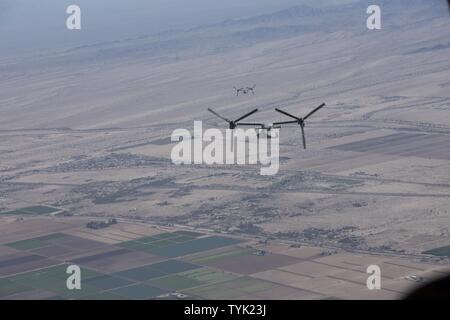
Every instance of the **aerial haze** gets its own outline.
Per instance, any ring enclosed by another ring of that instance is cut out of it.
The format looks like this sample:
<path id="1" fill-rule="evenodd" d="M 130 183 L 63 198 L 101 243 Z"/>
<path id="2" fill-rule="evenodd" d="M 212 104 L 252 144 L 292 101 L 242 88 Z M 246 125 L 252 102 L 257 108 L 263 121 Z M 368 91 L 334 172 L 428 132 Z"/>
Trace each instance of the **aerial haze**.
<path id="1" fill-rule="evenodd" d="M 0 38 L 2 42 L 0 53 L 14 54 L 42 49 L 52 50 L 56 48 L 77 46 L 83 44 L 88 44 L 158 33 L 166 30 L 190 28 L 201 25 L 219 22 L 223 20 L 241 18 L 272 12 L 300 4 L 312 3 L 316 6 L 330 5 L 333 1 L 284 0 L 276 1 L 266 0 L 226 1 L 190 0 L 188 6 L 184 0 L 135 0 L 131 1 L 117 0 L 102 0 L 92 1 L 88 0 L 68 1 L 42 0 L 37 2 L 32 0 L 0 0 Z M 65 27 L 65 20 L 67 16 L 64 10 L 71 4 L 79 5 L 83 10 L 83 31 L 78 34 L 69 33 Z"/>

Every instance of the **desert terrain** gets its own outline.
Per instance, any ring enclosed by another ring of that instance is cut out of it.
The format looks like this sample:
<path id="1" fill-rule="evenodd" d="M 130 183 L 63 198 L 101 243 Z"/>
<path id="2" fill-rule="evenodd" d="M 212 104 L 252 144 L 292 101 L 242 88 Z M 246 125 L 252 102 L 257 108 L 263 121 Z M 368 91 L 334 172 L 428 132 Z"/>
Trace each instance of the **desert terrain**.
<path id="1" fill-rule="evenodd" d="M 59 223 L 73 225 L 79 219 L 100 219 L 115 218 L 169 228 L 184 228 L 261 241 L 285 241 L 290 244 L 280 254 L 296 243 L 320 251 L 335 250 L 347 260 L 351 254 L 368 255 L 368 260 L 402 259 L 431 265 L 431 269 L 445 267 L 450 259 L 450 162 L 450 19 L 444 4 L 415 1 L 381 1 L 383 24 L 382 30 L 367 30 L 366 0 L 337 8 L 317 9 L 297 7 L 267 15 L 154 35 L 25 56 L 0 58 L 0 225 L 16 226 L 34 219 L 36 215 L 54 215 Z M 302 150 L 300 127 L 294 126 L 281 129 L 280 170 L 276 176 L 260 176 L 259 166 L 207 165 L 175 166 L 169 157 L 174 144 L 169 140 L 174 129 L 192 129 L 195 120 L 202 120 L 207 127 L 225 129 L 227 124 L 206 111 L 209 107 L 232 119 L 255 108 L 260 109 L 250 120 L 272 122 L 287 120 L 273 109 L 280 108 L 298 116 L 304 115 L 324 101 L 328 105 L 307 122 L 308 150 Z M 321 269 L 294 261 L 290 261 L 250 274 L 260 280 L 284 282 L 288 274 L 297 274 L 300 293 L 292 289 L 284 297 L 311 299 L 337 297 L 343 270 L 336 270 L 336 262 L 321 261 L 324 267 L 333 269 L 336 284 L 321 292 L 319 282 L 307 280 Z M 236 96 L 232 86 L 256 85 L 255 94 Z M 195 291 L 192 296 L 218 298 L 208 293 Z M 5 238 L 4 243 L 31 238 L 23 234 L 16 239 Z M 385 298 L 398 298 L 397 292 L 385 292 Z M 400 276 L 393 271 L 393 287 Z M 12 253 L 2 247 L 1 256 Z M 358 298 L 354 293 L 340 298 Z M 55 210 L 41 211 L 39 205 Z M 350 287 L 363 278 L 355 277 Z"/>

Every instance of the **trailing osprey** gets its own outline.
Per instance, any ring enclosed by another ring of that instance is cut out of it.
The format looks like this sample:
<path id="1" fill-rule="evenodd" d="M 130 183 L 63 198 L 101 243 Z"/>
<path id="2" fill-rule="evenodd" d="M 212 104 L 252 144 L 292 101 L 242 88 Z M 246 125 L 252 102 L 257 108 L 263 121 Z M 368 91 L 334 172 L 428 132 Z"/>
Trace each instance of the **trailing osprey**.
<path id="1" fill-rule="evenodd" d="M 250 93 L 250 91 L 253 95 L 255 94 L 254 90 L 256 87 L 256 85 L 252 86 L 254 87 L 246 87 L 238 88 L 234 87 L 234 88 L 236 92 L 236 96 L 239 96 L 240 93 L 245 94 L 245 95 Z"/>

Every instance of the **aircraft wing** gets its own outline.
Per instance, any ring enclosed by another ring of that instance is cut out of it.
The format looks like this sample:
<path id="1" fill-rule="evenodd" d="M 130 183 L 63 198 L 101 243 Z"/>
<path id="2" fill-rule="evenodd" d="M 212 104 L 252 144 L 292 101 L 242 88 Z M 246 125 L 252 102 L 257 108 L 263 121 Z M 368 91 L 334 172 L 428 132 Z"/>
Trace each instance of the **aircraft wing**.
<path id="1" fill-rule="evenodd" d="M 274 126 L 280 125 L 291 124 L 298 124 L 298 121 L 294 120 L 293 121 L 289 121 L 279 122 L 273 123 Z"/>
<path id="2" fill-rule="evenodd" d="M 239 122 L 235 125 L 240 126 L 247 126 L 262 127 L 265 125 L 261 123 L 243 123 Z"/>

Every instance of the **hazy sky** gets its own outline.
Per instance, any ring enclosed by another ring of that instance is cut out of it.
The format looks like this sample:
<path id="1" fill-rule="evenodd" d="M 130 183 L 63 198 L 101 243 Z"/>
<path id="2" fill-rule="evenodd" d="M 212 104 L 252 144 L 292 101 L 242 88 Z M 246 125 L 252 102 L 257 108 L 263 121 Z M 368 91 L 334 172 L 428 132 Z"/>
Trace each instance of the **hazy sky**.
<path id="1" fill-rule="evenodd" d="M 54 49 L 137 36 L 154 33 L 170 29 L 192 27 L 200 25 L 219 22 L 226 19 L 247 17 L 267 13 L 305 3 L 315 3 L 319 1 L 304 0 L 136 0 L 0 0 L 0 55 L 39 49 Z M 82 8 L 82 31 L 69 32 L 65 26 L 67 5 L 76 4 Z M 336 0 L 322 0 L 322 2 L 336 2 Z"/>

